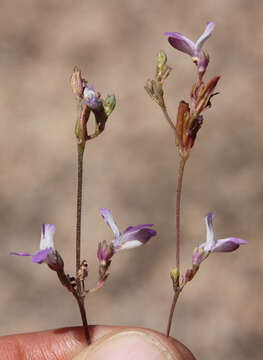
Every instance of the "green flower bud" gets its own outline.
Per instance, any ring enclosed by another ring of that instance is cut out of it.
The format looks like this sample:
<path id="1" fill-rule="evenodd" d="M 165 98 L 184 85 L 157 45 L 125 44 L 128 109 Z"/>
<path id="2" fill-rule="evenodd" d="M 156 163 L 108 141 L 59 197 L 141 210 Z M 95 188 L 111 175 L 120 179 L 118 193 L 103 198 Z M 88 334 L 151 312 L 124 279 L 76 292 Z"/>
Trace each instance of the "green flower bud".
<path id="1" fill-rule="evenodd" d="M 105 112 L 108 118 L 110 114 L 111 114 L 114 109 L 116 104 L 116 100 L 115 95 L 108 95 L 103 101 L 103 105 Z"/>

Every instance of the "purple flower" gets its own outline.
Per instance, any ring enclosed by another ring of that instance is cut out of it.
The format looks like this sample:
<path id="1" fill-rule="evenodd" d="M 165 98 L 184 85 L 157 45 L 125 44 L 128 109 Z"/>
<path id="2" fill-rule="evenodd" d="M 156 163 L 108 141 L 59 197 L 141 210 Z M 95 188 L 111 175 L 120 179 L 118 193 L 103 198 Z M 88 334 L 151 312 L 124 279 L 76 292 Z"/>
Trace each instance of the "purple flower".
<path id="1" fill-rule="evenodd" d="M 210 37 L 215 25 L 215 22 L 208 22 L 205 29 L 203 33 L 199 38 L 196 43 L 195 43 L 180 33 L 176 32 L 165 32 L 164 34 L 168 36 L 168 40 L 171 45 L 178 50 L 183 52 L 191 56 L 194 62 L 198 68 L 198 72 L 202 74 L 205 72 L 209 62 L 209 55 L 202 52 L 202 48 L 206 40 Z"/>
<path id="2" fill-rule="evenodd" d="M 98 95 L 94 89 L 95 88 L 91 85 L 90 87 L 86 85 L 86 86 L 84 89 L 83 96 L 86 104 L 89 108 L 94 110 L 98 109 L 101 105 L 101 102 Z"/>
<path id="3" fill-rule="evenodd" d="M 200 265 L 203 260 L 212 252 L 230 252 L 234 251 L 239 248 L 240 245 L 247 244 L 247 241 L 239 238 L 235 238 L 231 237 L 217 240 L 216 241 L 213 229 L 213 220 L 214 216 L 211 212 L 205 216 L 207 238 L 206 242 L 202 243 L 199 247 L 194 250 L 192 261 L 193 265 Z"/>
<path id="4" fill-rule="evenodd" d="M 50 224 L 43 224 L 41 230 L 40 249 L 37 253 L 33 254 L 28 253 L 24 252 L 10 252 L 9 255 L 28 256 L 32 256 L 32 262 L 40 264 L 44 262 L 54 271 L 62 270 L 64 266 L 63 260 L 55 249 L 54 247 L 54 243 L 53 239 L 55 231 L 55 226 Z"/>
<path id="5" fill-rule="evenodd" d="M 126 249 L 137 247 L 146 243 L 149 239 L 157 234 L 155 230 L 148 228 L 154 225 L 152 224 L 146 224 L 129 227 L 121 234 L 113 218 L 112 214 L 110 210 L 105 208 L 101 208 L 100 212 L 104 220 L 110 227 L 114 234 L 114 238 L 111 243 L 112 243 L 114 252 Z"/>

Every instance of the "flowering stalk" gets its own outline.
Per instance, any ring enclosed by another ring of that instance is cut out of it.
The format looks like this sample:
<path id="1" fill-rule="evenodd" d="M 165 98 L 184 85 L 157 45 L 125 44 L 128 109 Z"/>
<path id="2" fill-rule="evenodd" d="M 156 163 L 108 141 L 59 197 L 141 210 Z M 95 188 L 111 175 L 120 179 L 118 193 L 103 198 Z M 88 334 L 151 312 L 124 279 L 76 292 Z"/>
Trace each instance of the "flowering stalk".
<path id="1" fill-rule="evenodd" d="M 87 140 L 93 139 L 103 132 L 108 117 L 115 107 L 115 95 L 109 96 L 104 100 L 100 97 L 102 96 L 94 90 L 93 86 L 88 86 L 87 81 L 82 78 L 80 70 L 75 66 L 71 79 L 71 84 L 73 92 L 76 96 L 78 107 L 78 116 L 75 128 L 75 133 L 77 140 L 77 150 L 78 154 L 77 169 L 77 204 L 76 227 L 76 297 L 80 311 L 86 338 L 88 343 L 90 343 L 90 337 L 89 333 L 84 301 L 86 293 L 85 290 L 85 277 L 87 277 L 88 273 L 82 277 L 83 273 L 81 265 L 81 227 L 82 205 L 83 170 L 83 160 L 85 148 Z M 95 119 L 95 132 L 92 134 L 88 134 L 87 125 L 91 112 L 93 112 Z"/>
<path id="2" fill-rule="evenodd" d="M 159 105 L 167 121 L 175 136 L 175 140 L 179 156 L 179 167 L 176 191 L 176 265 L 171 272 L 171 276 L 173 284 L 174 294 L 169 316 L 167 331 L 167 336 L 169 336 L 175 307 L 180 293 L 183 287 L 180 281 L 180 219 L 181 197 L 184 169 L 196 139 L 197 134 L 200 129 L 203 122 L 203 117 L 202 113 L 207 109 L 211 107 L 211 98 L 215 95 L 214 91 L 220 77 L 216 76 L 210 80 L 207 84 L 204 83 L 203 78 L 209 63 L 209 55 L 202 50 L 205 41 L 210 37 L 215 25 L 214 22 L 208 22 L 204 32 L 195 43 L 179 33 L 173 32 L 167 32 L 168 40 L 171 45 L 178 50 L 190 55 L 197 68 L 197 80 L 193 85 L 190 94 L 192 109 L 186 101 L 180 101 L 178 109 L 176 123 L 172 120 L 169 114 L 165 103 L 163 86 L 164 82 L 172 70 L 167 64 L 167 55 L 161 50 L 157 56 L 157 64 L 155 78 L 147 81 L 145 88 L 150 97 Z M 192 278 L 198 270 L 196 264 L 191 271 Z"/>

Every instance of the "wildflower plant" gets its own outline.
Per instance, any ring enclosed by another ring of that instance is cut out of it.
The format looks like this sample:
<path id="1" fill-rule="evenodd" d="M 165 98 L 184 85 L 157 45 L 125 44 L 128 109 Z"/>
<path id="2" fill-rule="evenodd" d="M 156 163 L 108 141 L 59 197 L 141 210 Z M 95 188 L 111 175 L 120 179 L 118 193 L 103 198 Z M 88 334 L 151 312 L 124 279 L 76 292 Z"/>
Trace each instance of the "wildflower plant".
<path id="1" fill-rule="evenodd" d="M 171 328 L 174 311 L 179 296 L 185 285 L 194 278 L 202 262 L 213 252 L 231 252 L 239 248 L 240 245 L 248 243 L 245 240 L 237 238 L 228 238 L 215 241 L 212 222 L 214 215 L 210 212 L 205 218 L 207 237 L 207 241 L 194 249 L 192 259 L 192 267 L 186 271 L 184 275 L 181 275 L 180 264 L 180 230 L 181 198 L 184 170 L 187 161 L 188 161 L 198 133 L 204 121 L 203 113 L 212 106 L 212 98 L 219 93 L 215 92 L 220 76 L 214 76 L 207 82 L 203 81 L 210 59 L 209 54 L 203 51 L 203 46 L 214 30 L 215 23 L 210 21 L 206 25 L 204 32 L 195 43 L 180 33 L 176 32 L 165 32 L 164 35 L 168 37 L 168 41 L 173 48 L 190 56 L 197 69 L 197 77 L 190 90 L 190 95 L 191 105 L 187 102 L 182 100 L 179 104 L 176 120 L 174 121 L 169 114 L 166 106 L 164 94 L 164 82 L 170 74 L 172 69 L 167 63 L 167 57 L 163 50 L 157 54 L 157 63 L 155 77 L 146 82 L 145 89 L 150 96 L 160 107 L 174 135 L 179 157 L 179 164 L 176 195 L 176 240 L 175 267 L 171 269 L 170 273 L 174 291 L 174 295 L 169 315 L 166 334 L 169 336 Z"/>
<path id="2" fill-rule="evenodd" d="M 98 280 L 94 287 L 88 287 L 89 264 L 81 255 L 82 188 L 84 151 L 89 141 L 100 135 L 104 132 L 109 117 L 115 108 L 116 100 L 114 95 L 109 95 L 104 98 L 83 78 L 80 70 L 75 66 L 71 78 L 71 87 L 77 103 L 77 117 L 75 127 L 77 154 L 76 234 L 75 271 L 73 275 L 66 273 L 63 258 L 54 245 L 55 226 L 50 224 L 43 224 L 41 229 L 40 250 L 33 254 L 21 251 L 9 253 L 13 255 L 31 257 L 33 263 L 41 264 L 46 263 L 51 270 L 56 272 L 59 280 L 72 294 L 78 303 L 87 342 L 91 343 L 85 306 L 85 299 L 88 294 L 96 292 L 104 285 L 108 277 L 112 260 L 116 253 L 146 244 L 157 233 L 152 224 L 145 224 L 127 227 L 122 233 L 119 229 L 110 210 L 105 208 L 100 208 L 100 214 L 113 233 L 112 241 L 101 240 L 98 244 L 97 254 L 98 266 Z M 220 76 L 215 76 L 205 83 L 204 78 L 210 59 L 208 54 L 202 50 L 206 41 L 211 35 L 215 25 L 213 22 L 208 22 L 204 32 L 195 43 L 178 32 L 165 32 L 171 46 L 178 50 L 191 56 L 193 62 L 197 69 L 197 77 L 190 89 L 190 96 L 191 104 L 183 100 L 179 103 L 176 121 L 169 115 L 165 101 L 164 83 L 170 74 L 172 69 L 167 63 L 167 57 L 163 50 L 157 54 L 157 62 L 155 75 L 153 79 L 147 81 L 145 88 L 150 97 L 158 104 L 174 135 L 176 147 L 178 151 L 179 165 L 176 194 L 176 207 L 175 266 L 171 269 L 170 274 L 174 291 L 174 295 L 169 315 L 166 333 L 169 337 L 175 307 L 179 296 L 185 285 L 194 278 L 202 263 L 209 255 L 215 252 L 231 252 L 238 249 L 240 245 L 247 244 L 245 240 L 232 237 L 216 240 L 213 229 L 213 214 L 209 213 L 205 218 L 206 232 L 206 241 L 202 243 L 193 250 L 191 268 L 182 273 L 180 267 L 180 221 L 181 197 L 184 169 L 186 164 L 189 159 L 199 131 L 204 121 L 204 112 L 212 106 L 212 98 L 219 92 L 215 92 Z M 95 131 L 90 133 L 87 126 L 93 116 L 95 123 Z"/>

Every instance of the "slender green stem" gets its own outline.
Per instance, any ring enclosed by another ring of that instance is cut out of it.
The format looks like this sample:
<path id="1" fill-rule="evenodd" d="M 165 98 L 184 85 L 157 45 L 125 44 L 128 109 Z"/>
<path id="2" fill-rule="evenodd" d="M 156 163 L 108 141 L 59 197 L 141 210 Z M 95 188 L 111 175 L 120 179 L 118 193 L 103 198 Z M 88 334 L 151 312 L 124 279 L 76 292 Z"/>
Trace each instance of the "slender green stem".
<path id="1" fill-rule="evenodd" d="M 183 179 L 184 169 L 186 161 L 186 158 L 185 158 L 181 156 L 179 165 L 179 169 L 177 182 L 176 199 L 176 267 L 178 271 L 178 274 L 180 274 L 180 218 L 181 200 L 181 196 Z M 167 330 L 166 335 L 169 336 L 171 328 L 173 316 L 175 309 L 175 308 L 180 292 L 179 275 L 178 278 L 177 283 L 174 289 L 174 296 L 169 315 Z"/>

